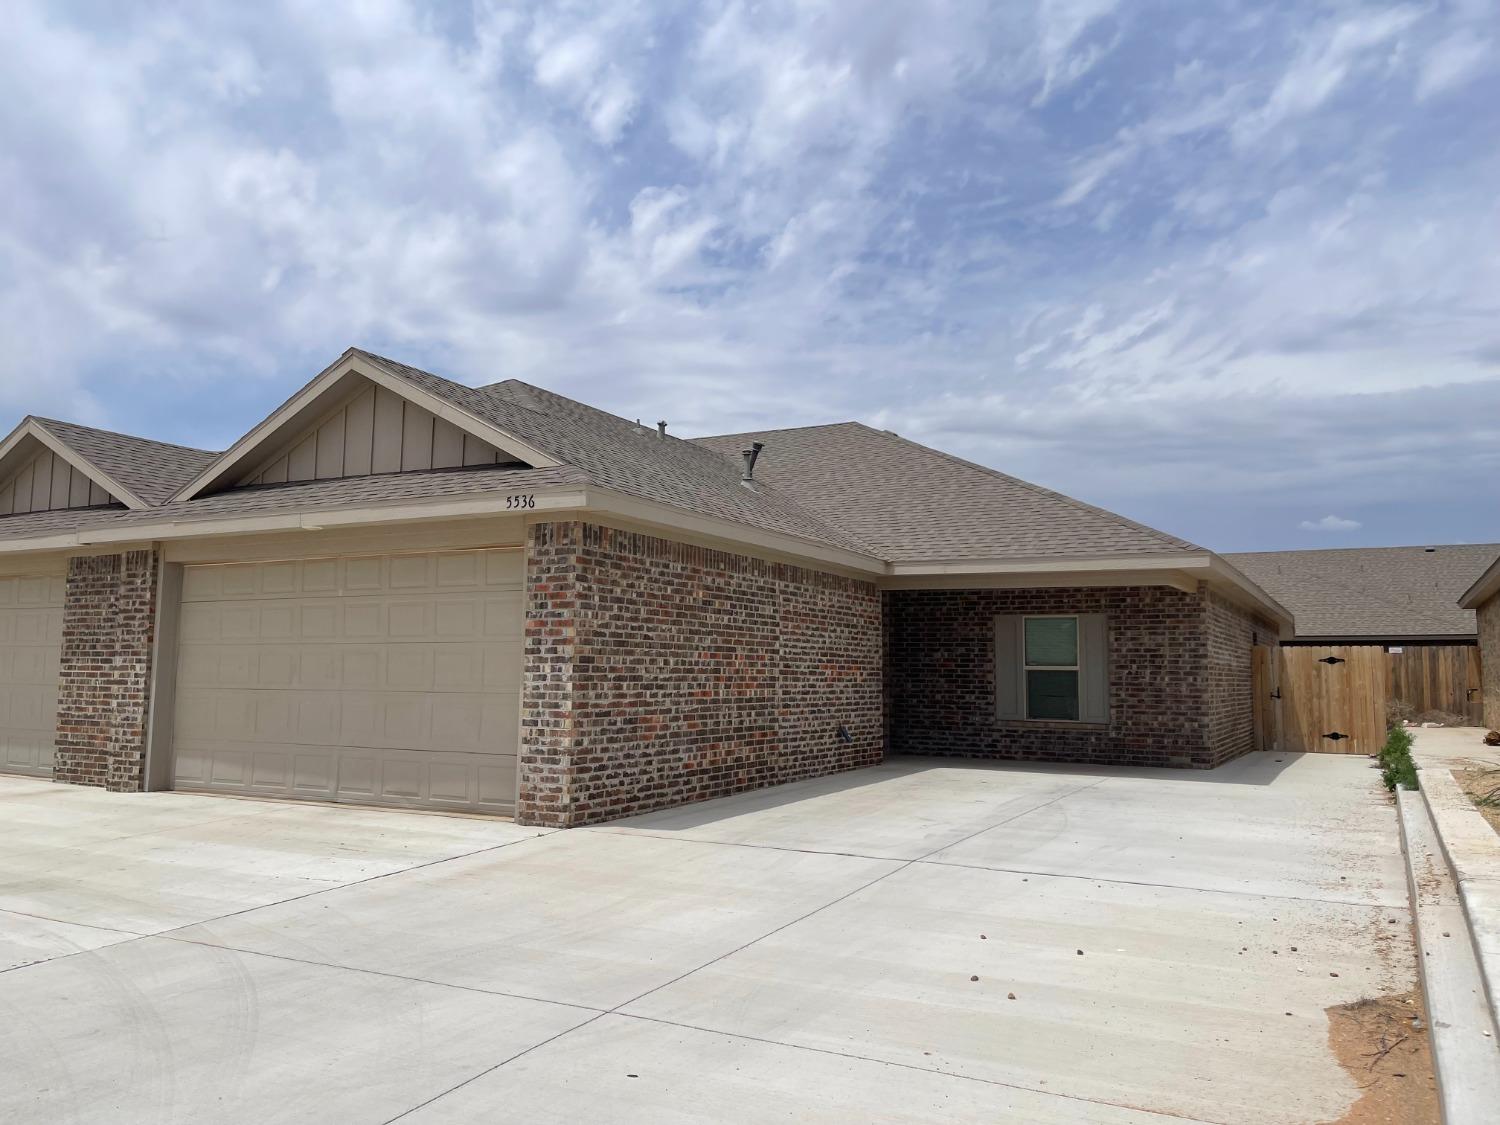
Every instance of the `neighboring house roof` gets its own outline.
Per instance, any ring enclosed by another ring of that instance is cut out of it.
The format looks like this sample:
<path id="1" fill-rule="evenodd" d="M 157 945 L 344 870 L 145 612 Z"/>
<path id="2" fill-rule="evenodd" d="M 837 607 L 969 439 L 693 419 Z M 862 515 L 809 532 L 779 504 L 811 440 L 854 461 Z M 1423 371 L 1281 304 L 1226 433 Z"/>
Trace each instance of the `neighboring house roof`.
<path id="1" fill-rule="evenodd" d="M 1459 607 L 1458 600 L 1500 551 L 1500 544 L 1450 545 L 1284 551 L 1228 554 L 1224 557 L 1294 613 L 1297 638 L 1339 638 L 1383 640 L 1472 637 L 1476 635 L 1475 612 Z"/>
<path id="2" fill-rule="evenodd" d="M 100 469 L 120 485 L 149 504 L 158 505 L 166 501 L 177 489 L 216 457 L 216 453 L 37 416 L 34 421 Z"/>
<path id="3" fill-rule="evenodd" d="M 739 453 L 754 440 L 766 445 L 754 469 L 756 477 L 777 486 L 826 519 L 872 545 L 881 556 L 891 560 L 944 559 L 959 560 L 1069 557 L 1088 558 L 1204 553 L 1203 548 L 1089 504 L 857 422 L 698 438 L 699 444 L 739 463 Z"/>

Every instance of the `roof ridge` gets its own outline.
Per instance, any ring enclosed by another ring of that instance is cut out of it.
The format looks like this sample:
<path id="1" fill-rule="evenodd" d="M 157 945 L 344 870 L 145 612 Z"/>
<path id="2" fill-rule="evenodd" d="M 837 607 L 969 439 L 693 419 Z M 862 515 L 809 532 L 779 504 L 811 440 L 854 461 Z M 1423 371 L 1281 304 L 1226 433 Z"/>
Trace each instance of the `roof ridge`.
<path id="1" fill-rule="evenodd" d="M 453 404 L 497 415 L 514 412 L 539 420 L 541 433 L 515 435 L 560 462 L 580 469 L 600 487 L 629 493 L 632 489 L 609 477 L 609 470 L 579 464 L 574 455 L 579 452 L 611 462 L 620 458 L 602 453 L 598 442 L 623 450 L 620 435 L 588 437 L 589 422 L 602 420 L 644 442 L 658 440 L 658 434 L 635 421 L 552 390 L 514 378 L 476 388 L 363 349 L 349 350 L 412 382 L 415 375 L 454 388 Z M 763 482 L 757 482 L 752 502 L 735 495 L 726 518 L 753 527 L 781 523 L 781 530 L 806 540 L 882 558 L 878 550 L 856 533 L 828 520 L 792 496 Z M 721 469 L 726 459 L 692 440 L 666 434 L 674 444 L 671 458 L 659 456 L 654 467 L 668 479 L 675 469 L 706 479 L 714 476 L 708 465 Z M 508 383 L 549 402 L 541 409 L 507 394 L 489 393 Z M 558 429 L 579 431 L 584 440 L 581 449 L 575 442 L 573 455 L 567 452 L 568 441 L 541 435 Z M 724 500 L 739 484 L 726 478 L 715 480 Z M 688 511 L 696 510 L 692 502 L 679 499 L 662 501 Z M 685 461 L 680 451 L 690 451 Z"/>
<path id="2" fill-rule="evenodd" d="M 30 419 L 44 426 L 60 426 L 73 428 L 107 436 L 123 438 L 130 440 L 188 452 L 216 456 L 220 451 L 188 446 L 115 430 L 106 429 L 81 423 L 35 415 L 27 415 Z"/>
<path id="3" fill-rule="evenodd" d="M 717 441 L 741 437 L 759 436 L 775 433 L 791 433 L 822 429 L 829 429 L 854 426 L 869 429 L 873 428 L 855 420 L 848 420 L 839 422 L 822 423 L 790 427 L 777 427 L 768 429 L 743 431 L 699 436 L 688 440 L 696 442 Z M 884 433 L 890 433 L 890 431 L 878 431 Z"/>
<path id="4" fill-rule="evenodd" d="M 694 456 L 701 455 L 717 462 L 729 460 L 726 456 L 699 443 L 698 439 L 686 438 L 670 433 L 659 434 L 633 420 L 552 390 L 513 377 L 500 382 L 513 384 L 574 405 L 596 415 L 604 417 L 631 428 L 641 437 L 659 440 L 663 438 L 680 443 L 681 447 L 692 450 Z M 836 542 L 841 537 L 876 558 L 883 558 L 876 547 L 851 530 L 831 522 L 789 493 L 764 481 L 755 481 L 756 490 L 770 495 L 789 505 L 814 525 L 830 533 L 830 542 Z M 531 407 L 520 404 L 523 409 L 536 413 Z"/>

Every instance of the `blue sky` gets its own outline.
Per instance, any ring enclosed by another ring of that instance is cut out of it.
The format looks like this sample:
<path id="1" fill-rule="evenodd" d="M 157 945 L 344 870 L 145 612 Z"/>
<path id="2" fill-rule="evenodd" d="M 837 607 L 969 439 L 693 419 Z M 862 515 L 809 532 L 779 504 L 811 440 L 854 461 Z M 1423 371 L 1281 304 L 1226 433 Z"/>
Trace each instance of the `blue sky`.
<path id="1" fill-rule="evenodd" d="M 122 5 L 14 1 L 0 55 L 0 405 L 202 446 L 224 446 L 351 343 L 376 349 L 468 383 L 516 376 L 685 435 L 857 418 L 1090 500 L 1221 550 L 1500 539 L 1500 8 L 1490 0 L 1413 4 L 1044 0 L 1038 3 L 682 3 Z"/>

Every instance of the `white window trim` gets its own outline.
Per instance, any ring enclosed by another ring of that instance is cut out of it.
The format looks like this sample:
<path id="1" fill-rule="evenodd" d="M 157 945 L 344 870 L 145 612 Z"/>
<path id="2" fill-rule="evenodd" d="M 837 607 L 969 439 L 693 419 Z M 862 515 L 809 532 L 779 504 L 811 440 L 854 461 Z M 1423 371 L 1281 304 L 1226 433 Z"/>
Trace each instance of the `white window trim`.
<path id="1" fill-rule="evenodd" d="M 1082 629 L 1079 614 L 1022 614 L 1019 639 L 1022 676 L 1021 706 L 1026 721 L 1068 723 L 1083 723 L 1083 700 Z M 1071 671 L 1075 673 L 1075 710 L 1080 717 L 1071 719 L 1048 716 L 1038 717 L 1030 714 L 1029 674 L 1031 670 L 1050 671 Z M 1075 662 L 1069 665 L 1045 664 L 1034 664 L 1029 661 L 1026 649 L 1026 623 L 1031 620 L 1060 620 L 1065 619 L 1074 622 Z"/>

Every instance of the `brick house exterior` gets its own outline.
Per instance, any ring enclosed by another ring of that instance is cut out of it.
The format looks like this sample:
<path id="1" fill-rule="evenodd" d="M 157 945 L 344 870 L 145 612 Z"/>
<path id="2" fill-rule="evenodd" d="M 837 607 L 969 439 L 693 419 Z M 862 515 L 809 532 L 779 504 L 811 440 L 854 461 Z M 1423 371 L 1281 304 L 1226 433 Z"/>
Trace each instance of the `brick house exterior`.
<path id="1" fill-rule="evenodd" d="M 153 550 L 133 550 L 124 553 L 80 556 L 69 560 L 65 587 L 54 778 L 59 781 L 98 786 L 113 791 L 136 791 L 144 789 L 147 721 L 157 597 L 158 559 Z"/>
<path id="2" fill-rule="evenodd" d="M 26 579 L 28 604 L 0 604 L 0 698 L 0 740 L 31 755 L 7 760 L 19 771 L 120 791 L 157 788 L 511 814 L 523 824 L 573 827 L 869 766 L 891 753 L 1209 768 L 1251 750 L 1251 649 L 1292 626 L 1286 610 L 1212 551 L 1089 505 L 856 422 L 687 441 L 515 380 L 470 387 L 352 348 L 222 454 L 30 417 L 0 442 L 0 574 Z M 1076 712 L 1096 721 L 1000 721 L 995 670 L 998 615 L 1079 614 Z M 52 696 L 50 633 L 57 630 L 60 669 Z"/>
<path id="3" fill-rule="evenodd" d="M 528 545 L 526 651 L 519 821 L 567 828 L 872 764 L 882 759 L 881 597 L 872 583 L 585 522 L 535 524 Z"/>
<path id="4" fill-rule="evenodd" d="M 885 592 L 889 746 L 896 753 L 1119 765 L 1214 767 L 1251 750 L 1251 645 L 1276 637 L 1274 625 L 1254 618 L 1203 588 L 1193 594 L 1169 587 L 1136 587 L 932 590 L 897 590 Z M 993 621 L 1007 614 L 1104 614 L 1108 631 L 1109 721 L 1103 724 L 998 719 L 997 715 Z"/>

